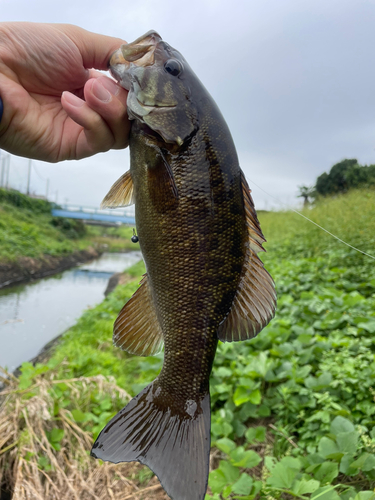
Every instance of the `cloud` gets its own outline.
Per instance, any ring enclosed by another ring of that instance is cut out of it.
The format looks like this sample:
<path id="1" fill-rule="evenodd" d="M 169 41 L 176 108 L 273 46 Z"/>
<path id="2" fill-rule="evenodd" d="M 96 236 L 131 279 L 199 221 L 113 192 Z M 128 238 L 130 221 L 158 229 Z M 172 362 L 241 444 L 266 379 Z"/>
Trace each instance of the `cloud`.
<path id="1" fill-rule="evenodd" d="M 168 42 L 182 53 L 215 99 L 228 123 L 238 150 L 241 164 L 248 175 L 256 173 L 260 187 L 288 203 L 299 203 L 295 195 L 299 184 L 313 184 L 317 176 L 345 157 L 356 158 L 362 163 L 374 163 L 375 134 L 374 117 L 375 108 L 373 50 L 375 43 L 375 5 L 373 1 L 343 0 L 307 0 L 303 2 L 271 0 L 257 1 L 191 0 L 188 5 L 169 0 L 128 2 L 123 0 L 91 1 L 89 9 L 83 0 L 65 0 L 63 8 L 50 1 L 2 0 L 2 19 L 74 23 L 90 30 L 124 38 L 131 41 L 150 29 L 156 29 Z M 79 162 L 69 162 L 42 168 L 62 197 L 77 201 L 81 199 L 90 204 L 98 204 L 104 191 L 128 166 L 127 152 L 110 152 Z M 274 202 L 259 190 L 260 209 Z"/>

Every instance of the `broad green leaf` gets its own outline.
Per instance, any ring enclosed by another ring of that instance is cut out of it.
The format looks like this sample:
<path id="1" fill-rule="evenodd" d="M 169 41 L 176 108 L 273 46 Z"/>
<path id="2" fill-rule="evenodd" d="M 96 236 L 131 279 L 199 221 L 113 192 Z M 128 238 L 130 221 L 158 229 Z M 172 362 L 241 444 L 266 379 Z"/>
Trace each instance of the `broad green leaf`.
<path id="1" fill-rule="evenodd" d="M 353 426 L 352 422 L 345 418 L 341 416 L 337 416 L 332 422 L 330 428 L 330 432 L 333 434 L 337 435 L 340 433 L 345 433 L 355 431 L 354 424 Z"/>
<path id="2" fill-rule="evenodd" d="M 250 393 L 249 389 L 241 386 L 238 386 L 233 396 L 233 400 L 236 406 L 239 406 L 244 403 L 249 401 L 249 397 Z"/>
<path id="3" fill-rule="evenodd" d="M 320 465 L 318 469 L 314 472 L 314 477 L 321 482 L 321 484 L 331 483 L 338 475 L 339 470 L 338 469 L 338 464 L 333 462 L 324 462 L 324 463 Z"/>
<path id="4" fill-rule="evenodd" d="M 374 470 L 375 468 L 375 455 L 367 453 L 363 453 L 358 459 L 350 464 L 350 468 L 355 469 L 359 469 L 363 471 L 367 471 Z"/>
<path id="5" fill-rule="evenodd" d="M 259 389 L 253 391 L 249 394 L 248 401 L 249 401 L 253 404 L 257 405 L 260 404 L 262 397 L 261 398 L 261 393 Z"/>
<path id="6" fill-rule="evenodd" d="M 318 450 L 319 454 L 323 457 L 325 458 L 340 451 L 336 443 L 330 439 L 326 437 L 324 437 L 319 441 Z"/>
<path id="7" fill-rule="evenodd" d="M 232 485 L 230 484 L 226 486 L 225 485 L 224 489 L 223 489 L 221 494 L 223 498 L 228 498 L 232 491 Z"/>
<path id="8" fill-rule="evenodd" d="M 239 469 L 230 463 L 226 461 L 220 461 L 219 469 L 224 473 L 225 478 L 226 478 L 228 483 L 232 483 L 238 479 L 240 475 L 240 473 Z"/>
<path id="9" fill-rule="evenodd" d="M 283 463 L 277 463 L 274 468 L 270 471 L 271 475 L 267 480 L 267 484 L 279 488 L 285 488 L 290 489 L 296 476 L 298 471 L 282 464 Z"/>
<path id="10" fill-rule="evenodd" d="M 280 460 L 280 463 L 284 465 L 285 466 L 289 467 L 298 471 L 300 470 L 302 466 L 301 461 L 297 458 L 292 457 L 290 456 L 286 456 Z"/>
<path id="11" fill-rule="evenodd" d="M 359 322 L 358 327 L 363 329 L 369 332 L 370 333 L 375 333 L 375 321 L 369 321 L 365 323 L 360 323 Z"/>
<path id="12" fill-rule="evenodd" d="M 352 431 L 350 432 L 342 432 L 337 434 L 336 436 L 336 440 L 340 451 L 344 453 L 355 453 L 357 449 L 358 443 L 358 439 L 359 435 L 356 431 Z"/>
<path id="13" fill-rule="evenodd" d="M 48 440 L 51 442 L 59 443 L 63 438 L 64 436 L 64 429 L 54 428 L 49 432 L 47 434 Z"/>
<path id="14" fill-rule="evenodd" d="M 354 500 L 375 500 L 375 493 L 372 491 L 361 491 L 363 492 L 359 492 L 354 498 Z"/>
<path id="15" fill-rule="evenodd" d="M 358 474 L 358 469 L 354 469 L 350 467 L 354 460 L 354 454 L 345 454 L 341 460 L 339 471 L 349 476 Z"/>
<path id="16" fill-rule="evenodd" d="M 230 453 L 231 458 L 231 462 L 234 466 L 238 467 L 247 468 L 251 468 L 257 466 L 261 462 L 261 458 L 256 452 L 252 450 L 244 451 L 242 447 L 240 447 Z"/>
<path id="17" fill-rule="evenodd" d="M 227 454 L 228 454 L 233 450 L 236 448 L 236 443 L 228 438 L 223 438 L 216 441 L 216 446 L 222 451 Z"/>
<path id="18" fill-rule="evenodd" d="M 266 433 L 266 428 L 262 426 L 257 426 L 259 427 L 252 427 L 248 428 L 245 434 L 246 440 L 250 443 L 255 440 L 259 441 L 260 442 L 264 442 Z"/>
<path id="19" fill-rule="evenodd" d="M 208 483 L 213 493 L 220 493 L 223 489 L 228 483 L 228 481 L 224 474 L 225 473 L 221 470 L 217 469 L 212 471 L 209 474 L 209 479 Z"/>
<path id="20" fill-rule="evenodd" d="M 84 422 L 86 418 L 85 413 L 78 409 L 73 409 L 71 412 L 73 417 L 75 421 L 79 423 Z"/>
<path id="21" fill-rule="evenodd" d="M 330 485 L 331 486 L 325 486 L 316 490 L 311 497 L 311 500 L 340 500 L 340 498 L 335 489 L 335 487 Z"/>
<path id="22" fill-rule="evenodd" d="M 301 479 L 303 480 L 297 481 L 294 483 L 292 491 L 296 494 L 302 495 L 306 493 L 312 493 L 318 489 L 320 485 L 320 482 L 316 480 L 312 479 L 311 480 Z"/>
<path id="23" fill-rule="evenodd" d="M 251 491 L 253 484 L 253 479 L 247 474 L 246 473 L 242 473 L 238 481 L 235 482 L 232 487 L 232 492 L 235 493 L 243 495 L 249 495 Z"/>

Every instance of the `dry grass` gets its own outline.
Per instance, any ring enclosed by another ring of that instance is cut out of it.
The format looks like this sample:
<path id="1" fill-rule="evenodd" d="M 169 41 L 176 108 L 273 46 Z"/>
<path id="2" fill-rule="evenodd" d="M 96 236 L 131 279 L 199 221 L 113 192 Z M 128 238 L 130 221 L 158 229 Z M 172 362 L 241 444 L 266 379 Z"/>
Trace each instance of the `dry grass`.
<path id="1" fill-rule="evenodd" d="M 63 382 L 68 385 L 73 395 L 76 391 L 85 392 L 95 389 L 116 397 L 121 396 L 125 401 L 129 399 L 129 395 L 112 381 L 100 376 L 59 381 L 53 380 L 53 376 L 39 377 L 33 386 L 24 390 L 19 389 L 18 381 L 12 375 L 4 374 L 3 380 L 5 387 L 1 395 L 2 399 L 0 410 L 0 483 L 2 487 L 0 498 L 11 498 L 15 500 L 69 500 L 103 499 L 120 500 L 132 499 L 143 500 L 165 500 L 169 498 L 165 493 L 156 477 L 151 477 L 142 465 L 135 463 L 116 465 L 101 462 L 90 457 L 89 451 L 92 445 L 92 436 L 76 424 L 69 410 L 60 409 L 58 415 L 54 415 L 54 406 L 50 391 L 54 384 Z M 57 451 L 48 439 L 48 432 L 57 427 L 64 432 Z M 141 477 L 150 478 L 141 485 Z"/>

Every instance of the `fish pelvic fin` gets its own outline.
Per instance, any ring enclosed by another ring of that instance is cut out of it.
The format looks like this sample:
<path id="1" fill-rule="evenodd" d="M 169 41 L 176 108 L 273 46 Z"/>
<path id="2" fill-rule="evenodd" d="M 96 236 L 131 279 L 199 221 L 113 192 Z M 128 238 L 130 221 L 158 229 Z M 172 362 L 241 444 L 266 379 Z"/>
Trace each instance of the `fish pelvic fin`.
<path id="1" fill-rule="evenodd" d="M 162 350 L 163 344 L 163 335 L 156 312 L 147 275 L 146 273 L 142 279 L 139 287 L 120 312 L 115 322 L 113 339 L 114 345 L 130 353 L 140 356 L 149 356 L 154 355 Z"/>
<path id="2" fill-rule="evenodd" d="M 114 463 L 136 461 L 146 465 L 156 474 L 165 490 L 172 500 L 203 500 L 207 489 L 209 466 L 210 438 L 210 397 L 208 392 L 198 399 L 181 401 L 167 393 L 159 384 L 157 378 L 122 409 L 103 429 L 94 443 L 91 453 L 93 457 Z"/>

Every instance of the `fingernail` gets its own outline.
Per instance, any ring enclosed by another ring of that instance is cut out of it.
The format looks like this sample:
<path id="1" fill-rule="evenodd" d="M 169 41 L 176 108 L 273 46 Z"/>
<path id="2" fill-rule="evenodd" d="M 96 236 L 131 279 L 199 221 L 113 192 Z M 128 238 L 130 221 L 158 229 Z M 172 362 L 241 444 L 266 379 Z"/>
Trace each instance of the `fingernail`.
<path id="1" fill-rule="evenodd" d="M 108 102 L 110 101 L 112 97 L 110 92 L 104 87 L 100 81 L 96 79 L 93 83 L 92 87 L 92 91 L 95 96 L 101 101 L 104 102 Z"/>
<path id="2" fill-rule="evenodd" d="M 85 103 L 85 101 L 81 99 L 77 96 L 67 91 L 66 91 L 61 95 L 63 95 L 66 101 L 70 104 L 76 107 L 82 107 Z"/>
<path id="3" fill-rule="evenodd" d="M 99 78 L 98 80 L 112 95 L 116 96 L 118 95 L 120 91 L 120 87 L 117 85 L 115 81 L 108 78 Z"/>

